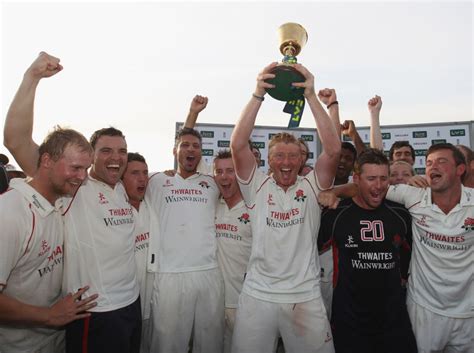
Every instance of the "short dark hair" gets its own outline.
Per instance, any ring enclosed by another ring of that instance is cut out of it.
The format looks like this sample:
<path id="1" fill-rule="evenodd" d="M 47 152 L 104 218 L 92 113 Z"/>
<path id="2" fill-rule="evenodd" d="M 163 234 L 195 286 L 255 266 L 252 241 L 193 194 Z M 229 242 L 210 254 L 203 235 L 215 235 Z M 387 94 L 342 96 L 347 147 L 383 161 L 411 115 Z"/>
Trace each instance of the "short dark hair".
<path id="1" fill-rule="evenodd" d="M 95 146 L 99 138 L 103 136 L 117 136 L 121 137 L 125 139 L 125 137 L 121 131 L 113 127 L 108 127 L 110 128 L 103 128 L 98 130 L 93 133 L 90 139 L 90 143 L 93 149 L 95 149 Z"/>
<path id="2" fill-rule="evenodd" d="M 463 164 L 466 165 L 466 160 L 462 152 L 456 147 L 453 144 L 449 143 L 440 143 L 438 144 L 434 144 L 429 147 L 426 154 L 426 158 L 432 153 L 436 151 L 443 150 L 450 150 L 452 153 L 454 161 L 456 166 Z M 463 181 L 467 173 L 467 168 L 461 176 L 461 181 Z"/>
<path id="3" fill-rule="evenodd" d="M 392 161 L 393 159 L 393 155 L 395 151 L 395 149 L 399 149 L 403 147 L 409 147 L 411 151 L 412 159 L 415 160 L 415 153 L 414 149 L 410 144 L 408 141 L 397 141 L 393 143 L 389 151 L 389 160 Z"/>
<path id="4" fill-rule="evenodd" d="M 368 148 L 361 152 L 356 161 L 354 167 L 354 172 L 360 174 L 362 170 L 363 164 L 367 164 L 386 165 L 389 170 L 389 161 L 385 155 L 381 150 L 373 148 Z"/>
<path id="5" fill-rule="evenodd" d="M 219 150 L 217 154 L 214 159 L 214 161 L 216 160 L 223 159 L 227 159 L 232 158 L 232 154 L 230 150 L 226 149 L 222 150 Z"/>
<path id="6" fill-rule="evenodd" d="M 353 144 L 349 142 L 346 141 L 341 143 L 341 148 L 344 149 L 351 151 L 353 155 L 353 159 L 356 160 L 357 156 L 357 151 Z"/>
<path id="7" fill-rule="evenodd" d="M 202 137 L 200 133 L 196 130 L 192 128 L 189 128 L 185 127 L 181 129 L 176 133 L 175 142 L 175 146 L 176 148 L 181 138 L 182 137 L 186 135 L 191 135 L 196 137 L 199 139 L 199 143 L 202 144 Z"/>
<path id="8" fill-rule="evenodd" d="M 142 155 L 138 153 L 128 152 L 127 157 L 127 162 L 131 162 L 135 161 L 140 162 L 147 164 L 145 159 Z"/>
<path id="9" fill-rule="evenodd" d="M 456 166 L 460 165 L 461 164 L 466 164 L 466 161 L 464 156 L 460 150 L 450 143 L 438 143 L 440 144 L 435 144 L 431 145 L 427 151 L 426 156 L 426 158 L 432 153 L 436 151 L 443 150 L 449 150 L 452 152 L 453 156 Z"/>

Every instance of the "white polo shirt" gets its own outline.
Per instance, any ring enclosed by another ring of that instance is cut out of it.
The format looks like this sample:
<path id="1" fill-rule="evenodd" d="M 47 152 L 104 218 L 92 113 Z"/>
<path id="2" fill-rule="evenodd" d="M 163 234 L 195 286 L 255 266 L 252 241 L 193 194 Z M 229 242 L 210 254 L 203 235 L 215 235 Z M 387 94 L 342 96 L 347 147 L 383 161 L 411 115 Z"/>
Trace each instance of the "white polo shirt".
<path id="1" fill-rule="evenodd" d="M 10 190 L 0 196 L 0 223 L 2 228 L 0 232 L 0 291 L 5 295 L 24 303 L 42 307 L 49 307 L 60 299 L 63 270 L 63 230 L 59 199 L 54 207 L 39 193 L 22 179 L 15 179 L 10 182 Z M 14 327 L 6 325 L 0 325 L 0 351 L 16 352 L 31 351 L 32 347 L 39 348 L 45 345 L 57 334 L 58 330 L 46 328 L 38 328 Z"/>
<path id="2" fill-rule="evenodd" d="M 97 305 L 90 311 L 101 312 L 111 311 L 122 308 L 132 303 L 138 298 L 139 290 L 136 273 L 135 253 L 134 220 L 132 207 L 129 203 L 125 190 L 121 182 L 117 183 L 113 189 L 108 185 L 89 176 L 80 187 L 74 198 L 68 200 L 64 210 L 65 222 L 65 272 L 63 288 L 66 292 L 74 292 L 87 285 L 91 286 L 84 296 L 84 298 L 98 292 Z"/>
<path id="3" fill-rule="evenodd" d="M 474 200 L 474 189 L 462 186 L 462 194 L 460 202 L 446 215 L 437 205 L 432 203 L 430 188 L 423 189 L 400 184 L 390 187 L 387 195 L 387 199 L 404 204 L 412 215 L 413 243 L 408 291 L 408 295 L 415 302 L 431 311 L 444 316 L 459 318 L 474 317 Z"/>
<path id="4" fill-rule="evenodd" d="M 137 269 L 137 277 L 140 290 L 140 294 L 142 311 L 142 319 L 144 320 L 149 319 L 151 308 L 150 304 L 153 285 L 154 274 L 150 272 L 147 272 L 147 259 L 149 246 L 150 232 L 150 216 L 148 207 L 145 201 L 140 202 L 140 208 L 138 211 L 133 207 L 132 207 L 135 219 L 135 230 L 134 234 L 135 240 L 135 257 Z"/>
<path id="5" fill-rule="evenodd" d="M 313 171 L 305 177 L 298 176 L 296 183 L 285 191 L 277 185 L 273 177 L 266 175 L 259 170 L 254 170 L 248 181 L 239 180 L 240 188 L 249 211 L 253 238 L 252 249 L 247 276 L 242 291 L 247 294 L 261 300 L 280 303 L 297 303 L 309 301 L 320 297 L 320 267 L 317 255 L 317 235 L 320 223 L 320 216 L 321 212 L 317 199 L 320 189 Z"/>
<path id="6" fill-rule="evenodd" d="M 218 188 L 211 176 L 197 173 L 185 179 L 178 174 L 170 177 L 162 173 L 158 173 L 151 176 L 147 188 L 145 199 L 149 206 L 152 216 L 159 222 L 151 222 L 151 231 L 153 235 L 150 239 L 149 264 L 148 269 L 155 272 L 168 273 L 174 273 L 196 271 L 217 268 L 215 226 L 215 212 L 219 194 Z"/>
<path id="7" fill-rule="evenodd" d="M 223 198 L 220 198 L 217 208 L 215 221 L 217 245 L 217 260 L 224 279 L 225 291 L 225 308 L 237 308 L 238 304 L 238 300 L 246 274 L 251 251 L 252 241 L 251 224 L 252 220 L 246 207 L 243 199 L 230 210 Z"/>

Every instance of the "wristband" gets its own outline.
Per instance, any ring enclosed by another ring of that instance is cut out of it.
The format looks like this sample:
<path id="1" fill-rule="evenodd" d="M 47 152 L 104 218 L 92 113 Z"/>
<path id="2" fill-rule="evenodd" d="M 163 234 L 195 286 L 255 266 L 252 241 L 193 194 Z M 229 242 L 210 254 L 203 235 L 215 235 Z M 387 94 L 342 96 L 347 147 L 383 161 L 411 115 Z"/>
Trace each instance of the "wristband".
<path id="1" fill-rule="evenodd" d="M 327 109 L 328 109 L 332 106 L 337 104 L 338 106 L 338 101 L 336 101 L 338 100 L 334 101 L 327 105 Z"/>
<path id="2" fill-rule="evenodd" d="M 252 94 L 253 98 L 254 98 L 262 102 L 263 102 L 265 98 L 263 96 L 259 96 L 254 93 Z"/>

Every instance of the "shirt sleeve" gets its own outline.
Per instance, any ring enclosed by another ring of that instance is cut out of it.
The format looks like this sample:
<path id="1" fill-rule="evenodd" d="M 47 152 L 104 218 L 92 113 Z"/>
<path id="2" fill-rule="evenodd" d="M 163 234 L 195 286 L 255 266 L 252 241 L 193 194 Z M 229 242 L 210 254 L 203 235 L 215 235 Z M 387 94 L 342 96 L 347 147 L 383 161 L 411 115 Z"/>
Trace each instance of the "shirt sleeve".
<path id="1" fill-rule="evenodd" d="M 162 173 L 156 173 L 149 176 L 149 181 L 146 189 L 145 196 L 145 200 L 150 207 L 151 207 L 157 202 L 156 197 L 157 196 L 160 188 L 160 184 L 162 184 Z"/>
<path id="2" fill-rule="evenodd" d="M 412 221 L 408 211 L 407 211 L 402 214 L 402 216 L 405 221 L 407 228 L 405 236 L 401 245 L 400 254 L 400 259 L 401 277 L 404 279 L 408 279 L 409 271 L 409 265 L 411 260 L 412 242 L 413 237 L 412 232 Z"/>
<path id="3" fill-rule="evenodd" d="M 324 209 L 321 216 L 321 222 L 320 226 L 317 240 L 318 248 L 318 252 L 321 254 L 325 252 L 330 248 L 333 235 L 332 236 L 333 220 L 333 215 L 334 211 L 328 209 Z"/>
<path id="4" fill-rule="evenodd" d="M 393 201 L 399 203 L 403 205 L 407 208 L 409 208 L 421 200 L 422 196 L 426 189 L 414 187 L 404 184 L 399 184 L 397 185 L 391 185 L 388 190 L 386 197 L 388 200 Z"/>
<path id="5" fill-rule="evenodd" d="M 248 180 L 242 180 L 236 175 L 244 201 L 245 201 L 246 205 L 251 206 L 255 203 L 256 194 L 265 182 L 269 182 L 271 177 L 266 175 L 256 167 L 256 163 L 255 166 Z"/>
<path id="6" fill-rule="evenodd" d="M 0 223 L 2 226 L 0 233 L 0 289 L 2 292 L 12 271 L 22 256 L 27 251 L 28 241 L 26 241 L 32 237 L 32 231 L 31 227 L 32 223 L 33 213 L 31 213 L 30 218 L 26 220 L 18 214 L 13 215 L 11 209 L 13 208 L 4 201 L 0 206 Z M 22 228 L 22 223 L 24 224 Z"/>

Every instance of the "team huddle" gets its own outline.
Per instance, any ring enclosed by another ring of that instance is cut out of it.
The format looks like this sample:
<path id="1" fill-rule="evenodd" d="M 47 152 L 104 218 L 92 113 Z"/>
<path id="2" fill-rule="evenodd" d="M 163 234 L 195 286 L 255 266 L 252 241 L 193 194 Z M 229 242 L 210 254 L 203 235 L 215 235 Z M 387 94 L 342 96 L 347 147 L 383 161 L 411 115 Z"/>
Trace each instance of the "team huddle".
<path id="1" fill-rule="evenodd" d="M 258 76 L 256 88 L 235 126 L 228 150 L 219 151 L 210 167 L 201 159 L 202 137 L 194 128 L 199 114 L 207 107 L 207 97 L 195 96 L 183 129 L 178 132 L 173 150 L 178 169 L 150 175 L 143 155 L 128 152 L 124 133 L 112 127 L 96 130 L 89 141 L 75 130 L 56 127 L 39 146 L 33 140 L 34 104 L 38 82 L 63 70 L 59 59 L 42 52 L 27 70 L 7 114 L 4 131 L 4 143 L 28 177 L 11 179 L 9 188 L 0 198 L 0 352 L 60 352 L 255 353 L 292 352 L 383 353 L 474 352 L 474 195 L 471 183 L 473 152 L 447 143 L 432 145 L 426 153 L 426 177 L 413 176 L 412 162 L 397 162 L 411 146 L 395 144 L 389 159 L 383 154 L 379 121 L 381 98 L 376 96 L 367 103 L 371 116 L 371 148 L 364 146 L 351 120 L 340 123 L 338 103 L 334 89 L 315 90 L 314 76 L 303 65 L 293 64 L 306 80 L 292 85 L 303 88 L 323 149 L 313 166 L 307 165 L 309 151 L 305 143 L 286 132 L 276 134 L 268 145 L 268 174 L 259 169 L 261 155 L 249 141 L 261 106 L 276 63 L 269 64 Z M 351 138 L 354 144 L 340 141 L 341 133 Z"/>

